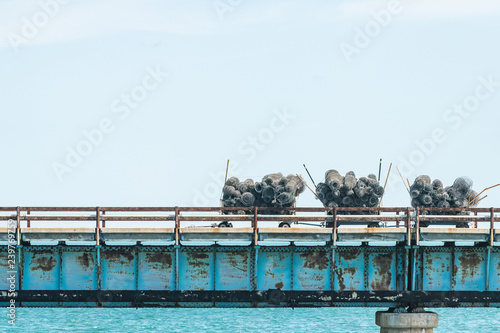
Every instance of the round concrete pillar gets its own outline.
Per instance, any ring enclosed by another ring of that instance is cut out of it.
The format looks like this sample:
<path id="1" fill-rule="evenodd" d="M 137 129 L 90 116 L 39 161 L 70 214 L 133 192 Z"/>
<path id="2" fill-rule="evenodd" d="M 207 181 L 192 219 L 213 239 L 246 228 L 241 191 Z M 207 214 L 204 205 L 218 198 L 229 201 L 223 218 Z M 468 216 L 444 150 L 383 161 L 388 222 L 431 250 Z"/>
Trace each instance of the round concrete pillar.
<path id="1" fill-rule="evenodd" d="M 395 313 L 378 311 L 376 314 L 376 325 L 381 326 L 380 333 L 432 333 L 434 328 L 438 326 L 438 314 L 433 312 L 400 313 Z"/>

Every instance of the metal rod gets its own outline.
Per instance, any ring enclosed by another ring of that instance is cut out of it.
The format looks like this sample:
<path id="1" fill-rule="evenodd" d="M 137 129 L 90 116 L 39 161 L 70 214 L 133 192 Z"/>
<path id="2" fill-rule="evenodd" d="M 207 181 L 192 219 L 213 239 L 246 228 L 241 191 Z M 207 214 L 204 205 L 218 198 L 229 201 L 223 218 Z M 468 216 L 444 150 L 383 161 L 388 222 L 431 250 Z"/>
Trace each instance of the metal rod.
<path id="1" fill-rule="evenodd" d="M 387 175 L 384 186 L 384 192 L 381 197 L 378 207 L 380 207 L 382 203 L 383 197 L 384 196 L 387 183 L 390 173 L 392 167 L 392 163 L 390 163 L 390 165 Z"/>
<path id="2" fill-rule="evenodd" d="M 307 168 L 305 164 L 303 164 L 304 167 L 312 182 L 316 189 L 316 187 L 317 187 L 312 177 Z"/>
<path id="3" fill-rule="evenodd" d="M 409 194 L 410 194 L 410 191 L 405 182 L 400 171 L 398 167 L 396 165 L 396 168 L 400 176 L 405 187 Z"/>
<path id="4" fill-rule="evenodd" d="M 380 184 L 381 175 L 382 159 L 381 157 L 380 159 L 379 166 L 378 181 Z"/>

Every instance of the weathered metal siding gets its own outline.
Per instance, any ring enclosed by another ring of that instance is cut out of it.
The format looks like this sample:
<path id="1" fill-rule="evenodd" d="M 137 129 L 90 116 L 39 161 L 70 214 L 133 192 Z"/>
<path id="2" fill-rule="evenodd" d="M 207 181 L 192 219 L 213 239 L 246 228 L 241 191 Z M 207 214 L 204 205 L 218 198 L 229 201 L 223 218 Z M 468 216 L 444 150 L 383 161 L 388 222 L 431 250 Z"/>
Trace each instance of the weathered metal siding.
<path id="1" fill-rule="evenodd" d="M 292 274 L 291 270 L 292 264 L 292 253 L 289 247 L 262 247 L 258 254 L 257 283 L 257 289 L 260 290 L 276 289 L 287 290 L 292 290 Z"/>
<path id="2" fill-rule="evenodd" d="M 104 247 L 100 255 L 101 259 L 100 265 L 103 268 L 101 272 L 101 290 L 136 290 L 136 275 L 137 265 L 135 247 L 115 246 L 117 247 Z"/>
<path id="3" fill-rule="evenodd" d="M 32 247 L 25 247 L 23 253 L 24 263 L 22 287 L 27 290 L 60 290 L 60 262 L 59 247 L 37 246 Z"/>
<path id="4" fill-rule="evenodd" d="M 416 277 L 418 290 L 446 290 L 469 291 L 500 291 L 500 251 L 498 248 L 465 246 L 461 247 L 449 246 L 444 247 L 419 247 L 415 263 L 416 267 Z"/>
<path id="5" fill-rule="evenodd" d="M 378 291 L 385 291 L 404 290 L 405 286 L 406 267 L 405 258 L 405 250 L 400 247 L 339 247 L 336 252 L 335 263 L 335 277 L 334 290 L 347 291 L 357 290 Z"/>
<path id="6" fill-rule="evenodd" d="M 214 290 L 214 253 L 210 247 L 201 248 L 195 247 L 186 247 L 181 249 L 179 256 L 179 290 Z"/>
<path id="7" fill-rule="evenodd" d="M 216 256 L 215 277 L 215 290 L 252 290 L 251 281 L 251 269 L 250 265 L 253 264 L 251 260 L 251 252 L 248 248 L 236 247 L 230 248 L 217 248 Z"/>
<path id="8" fill-rule="evenodd" d="M 293 290 L 330 290 L 331 282 L 331 250 L 328 248 L 312 248 L 296 248 L 293 254 Z"/>
<path id="9" fill-rule="evenodd" d="M 175 290 L 175 253 L 170 247 L 145 247 L 143 248 L 139 248 L 138 257 L 138 290 Z"/>
<path id="10" fill-rule="evenodd" d="M 62 261 L 61 282 L 61 289 L 66 290 L 97 290 L 98 287 L 96 257 L 96 253 L 95 249 L 86 249 L 78 247 L 65 247 L 61 252 Z"/>
<path id="11" fill-rule="evenodd" d="M 492 248 L 490 255 L 489 270 L 490 274 L 489 279 L 489 290 L 496 291 L 500 291 L 500 249 L 498 248 L 494 248 L 493 250 Z"/>

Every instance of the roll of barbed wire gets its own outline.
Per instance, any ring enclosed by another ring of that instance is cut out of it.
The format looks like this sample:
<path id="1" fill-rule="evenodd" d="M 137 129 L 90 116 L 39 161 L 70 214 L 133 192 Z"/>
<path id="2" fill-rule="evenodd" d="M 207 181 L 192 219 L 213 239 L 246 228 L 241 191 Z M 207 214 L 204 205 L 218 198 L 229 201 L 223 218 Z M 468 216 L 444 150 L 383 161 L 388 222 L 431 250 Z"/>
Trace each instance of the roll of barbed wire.
<path id="1" fill-rule="evenodd" d="M 261 182 L 255 182 L 254 186 L 254 190 L 258 193 L 261 193 L 262 192 L 263 186 Z"/>
<path id="2" fill-rule="evenodd" d="M 255 201 L 255 197 L 252 193 L 248 192 L 247 192 L 241 195 L 241 201 L 244 206 L 250 207 L 254 205 Z"/>
<path id="3" fill-rule="evenodd" d="M 378 185 L 376 185 L 372 187 L 373 191 L 373 192 L 376 196 L 380 197 L 382 196 L 384 192 L 384 188 L 381 186 L 377 184 Z"/>
<path id="4" fill-rule="evenodd" d="M 378 182 L 375 175 L 371 174 L 366 177 L 361 177 L 357 179 L 353 171 L 349 171 L 343 176 L 335 170 L 330 170 L 325 173 L 325 181 L 318 184 L 316 191 L 320 200 L 330 208 L 332 202 L 336 203 L 336 207 L 374 207 L 378 206 L 380 199 L 384 192 L 383 188 Z M 376 212 L 367 211 L 353 212 L 345 212 L 339 211 L 343 214 L 376 214 Z"/>
<path id="5" fill-rule="evenodd" d="M 436 190 L 443 189 L 443 184 L 441 180 L 437 179 L 435 179 L 432 183 L 433 189 Z"/>
<path id="6" fill-rule="evenodd" d="M 225 185 L 236 187 L 239 182 L 238 178 L 234 177 L 229 177 L 231 178 L 227 179 Z"/>
<path id="7" fill-rule="evenodd" d="M 241 193 L 248 192 L 249 189 L 248 188 L 247 184 L 243 183 L 239 183 L 237 186 L 237 190 L 241 192 Z"/>
<path id="8" fill-rule="evenodd" d="M 339 173 L 337 170 L 330 170 L 326 172 L 325 177 L 325 183 L 333 190 L 339 190 L 343 183 L 343 178 Z"/>

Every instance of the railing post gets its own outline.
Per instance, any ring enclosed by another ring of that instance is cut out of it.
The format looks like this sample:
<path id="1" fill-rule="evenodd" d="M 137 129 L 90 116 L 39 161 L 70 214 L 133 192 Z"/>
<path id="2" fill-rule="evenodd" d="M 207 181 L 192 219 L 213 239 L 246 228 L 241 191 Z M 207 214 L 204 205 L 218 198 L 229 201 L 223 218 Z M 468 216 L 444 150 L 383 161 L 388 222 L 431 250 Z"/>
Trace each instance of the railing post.
<path id="1" fill-rule="evenodd" d="M 17 245 L 20 245 L 21 243 L 20 239 L 21 235 L 21 231 L 20 212 L 20 207 L 18 206 L 16 210 L 17 230 L 16 228 L 17 241 Z"/>
<path id="2" fill-rule="evenodd" d="M 100 245 L 100 207 L 96 207 L 96 245 Z"/>
<path id="3" fill-rule="evenodd" d="M 407 217 L 406 221 L 407 235 L 407 246 L 411 246 L 411 208 L 409 207 L 407 207 L 407 213 L 406 211 Z"/>
<path id="4" fill-rule="evenodd" d="M 179 245 L 180 244 L 179 237 L 180 219 L 179 212 L 179 208 L 177 205 L 175 208 L 175 245 Z"/>
<path id="5" fill-rule="evenodd" d="M 419 207 L 416 207 L 416 245 L 419 246 L 419 244 L 420 238 L 419 240 L 420 232 L 420 220 L 419 211 Z"/>
<path id="6" fill-rule="evenodd" d="M 492 206 L 490 209 L 490 246 L 493 246 L 494 240 L 494 212 L 495 210 Z"/>
<path id="7" fill-rule="evenodd" d="M 258 208 L 256 205 L 254 208 L 254 217 L 253 215 L 252 225 L 254 237 L 254 245 L 258 245 Z"/>
<path id="8" fill-rule="evenodd" d="M 337 207 L 334 207 L 333 212 L 333 236 L 332 234 L 333 240 L 333 246 L 337 246 Z"/>

